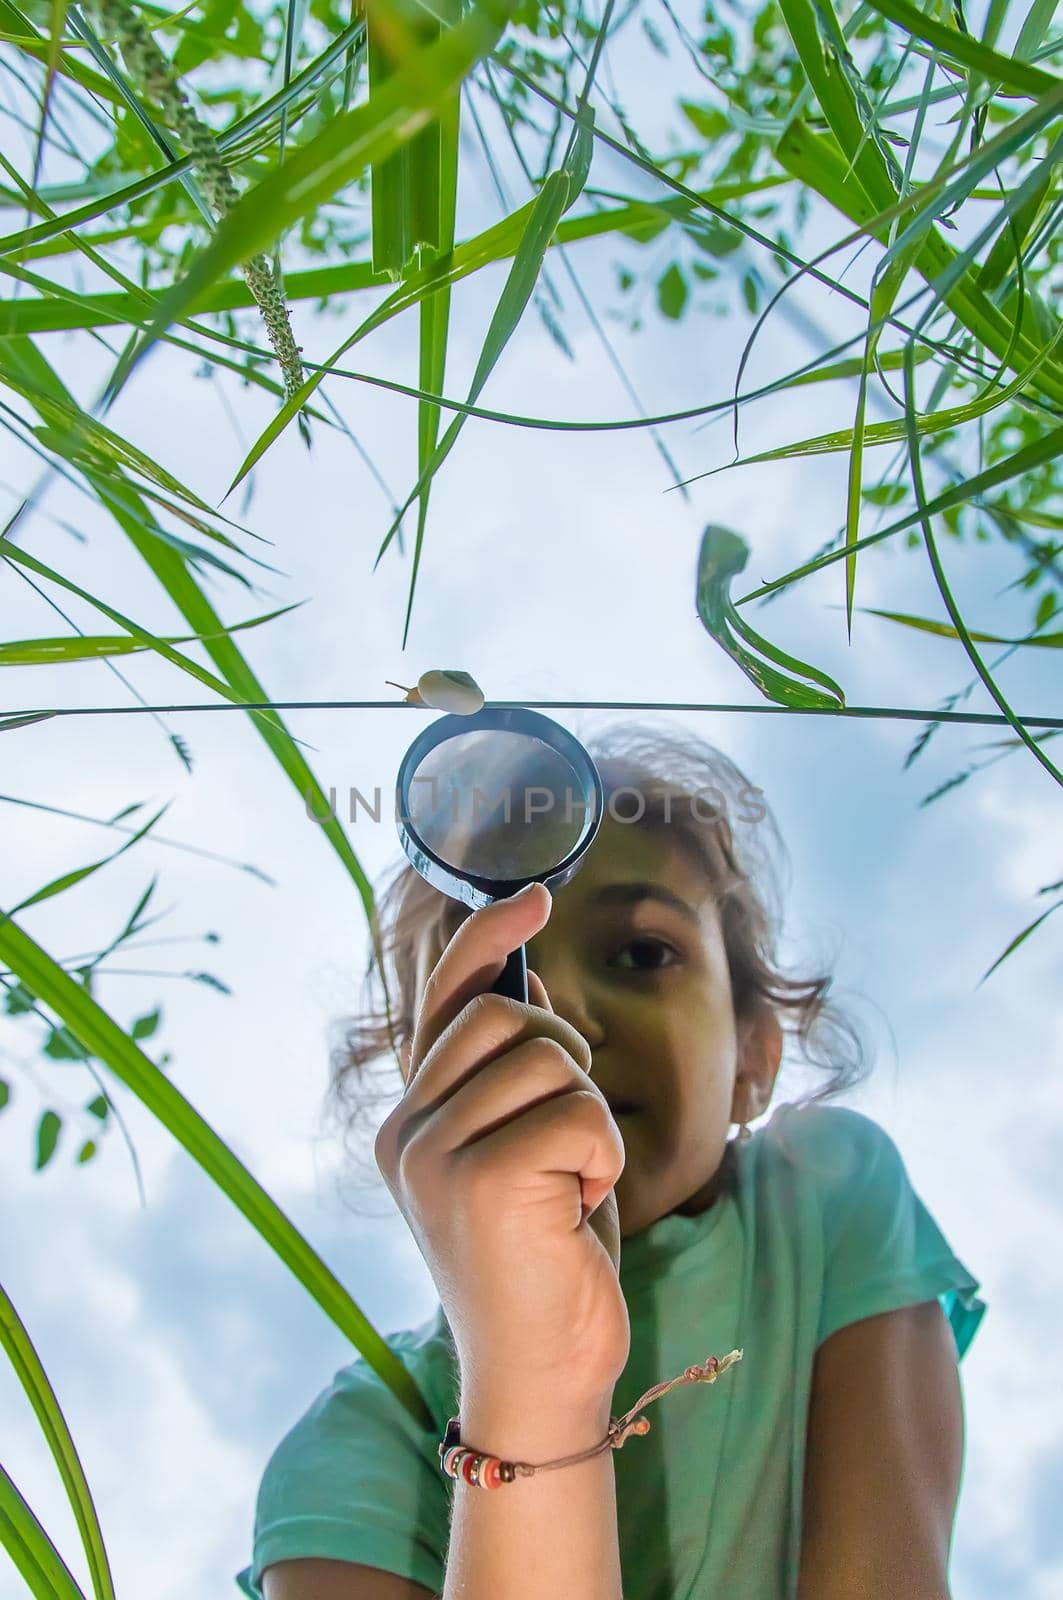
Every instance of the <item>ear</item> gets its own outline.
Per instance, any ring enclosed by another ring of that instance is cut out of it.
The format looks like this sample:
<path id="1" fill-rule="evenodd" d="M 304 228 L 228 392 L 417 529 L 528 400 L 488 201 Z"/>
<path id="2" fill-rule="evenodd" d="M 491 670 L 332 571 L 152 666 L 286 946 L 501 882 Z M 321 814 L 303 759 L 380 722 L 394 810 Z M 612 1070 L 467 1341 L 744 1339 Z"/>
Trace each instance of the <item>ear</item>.
<path id="1" fill-rule="evenodd" d="M 762 1001 L 752 1015 L 742 1020 L 738 1029 L 738 1060 L 732 1110 L 732 1121 L 748 1123 L 763 1113 L 769 1105 L 781 1061 L 783 1034 L 774 1008 Z"/>

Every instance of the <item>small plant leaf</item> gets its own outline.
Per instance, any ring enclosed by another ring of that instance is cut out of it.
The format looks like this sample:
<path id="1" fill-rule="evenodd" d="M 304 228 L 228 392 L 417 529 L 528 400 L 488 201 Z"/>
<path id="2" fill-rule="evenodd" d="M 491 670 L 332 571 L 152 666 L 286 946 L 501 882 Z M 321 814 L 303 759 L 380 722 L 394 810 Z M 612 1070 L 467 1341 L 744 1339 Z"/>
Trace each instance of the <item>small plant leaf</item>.
<path id="1" fill-rule="evenodd" d="M 749 549 L 743 538 L 727 528 L 710 523 L 704 530 L 699 557 L 697 585 L 697 609 L 704 626 L 767 698 L 785 705 L 806 708 L 840 709 L 845 703 L 843 690 L 826 674 L 776 648 L 754 630 L 737 612 L 729 594 L 732 580 L 747 564 Z M 767 657 L 779 666 L 790 669 L 791 676 L 758 657 Z M 802 677 L 823 686 L 816 689 Z"/>
<path id="2" fill-rule="evenodd" d="M 36 1133 L 36 1170 L 41 1170 L 49 1162 L 55 1151 L 62 1122 L 58 1114 L 51 1110 L 46 1110 L 39 1120 Z"/>

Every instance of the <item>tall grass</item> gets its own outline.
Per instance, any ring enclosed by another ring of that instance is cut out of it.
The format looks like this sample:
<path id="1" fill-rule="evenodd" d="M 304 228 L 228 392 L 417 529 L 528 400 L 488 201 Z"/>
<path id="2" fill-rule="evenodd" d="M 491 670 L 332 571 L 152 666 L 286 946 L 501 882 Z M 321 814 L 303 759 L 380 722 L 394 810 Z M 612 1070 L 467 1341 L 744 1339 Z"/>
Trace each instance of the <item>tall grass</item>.
<path id="1" fill-rule="evenodd" d="M 662 430 L 675 421 L 733 412 L 734 466 L 829 452 L 847 456 L 847 486 L 834 537 L 739 598 L 730 591 L 750 552 L 740 532 L 709 526 L 702 538 L 695 603 L 705 628 L 767 701 L 798 714 L 844 714 L 845 690 L 815 664 L 785 655 L 742 610 L 842 561 L 849 637 L 863 551 L 901 537 L 926 559 L 949 621 L 877 609 L 905 637 L 929 631 L 955 642 L 973 673 L 913 742 L 911 762 L 974 684 L 982 684 L 1012 732 L 1001 748 L 1061 779 L 1048 747 L 1060 730 L 1015 712 L 996 675 L 1016 649 L 1059 649 L 1063 349 L 1059 321 L 1063 85 L 1055 8 L 994 0 L 978 14 L 931 0 L 771 0 L 740 25 L 645 0 L 628 8 L 519 0 L 317 0 L 226 9 L 212 0 L 173 9 L 118 0 L 0 2 L 0 202 L 8 214 L 0 244 L 0 423 L 28 472 L 41 472 L 0 535 L 8 584 L 31 583 L 56 606 L 70 592 L 105 618 L 100 630 L 0 642 L 0 666 L 104 661 L 123 690 L 122 659 L 150 651 L 248 717 L 298 804 L 311 803 L 368 920 L 374 904 L 367 877 L 304 752 L 240 649 L 239 632 L 270 623 L 281 609 L 228 625 L 203 589 L 202 570 L 254 593 L 255 537 L 105 421 L 110 407 L 158 341 L 274 395 L 277 409 L 234 473 L 231 495 L 295 421 L 307 443 L 325 428 L 351 440 L 340 406 L 353 383 L 377 382 L 414 400 L 418 473 L 382 536 L 377 562 L 417 508 L 403 644 L 409 633 L 423 547 L 433 536 L 430 493 L 471 414 L 502 425 L 572 431 L 648 428 L 670 465 Z M 159 1019 L 149 1011 L 126 1032 L 91 993 L 96 964 L 146 924 L 154 880 L 107 951 L 65 965 L 33 939 L 22 914 L 106 866 L 116 850 L 0 912 L 4 1011 L 46 1029 L 46 1054 L 82 1064 L 98 1090 L 87 1108 L 103 1125 L 116 1114 L 99 1067 L 126 1085 L 210 1176 L 420 1422 L 431 1418 L 409 1375 L 306 1240 L 143 1048 Z M 706 287 L 751 330 L 733 386 L 693 408 L 647 415 L 579 275 L 590 251 L 624 247 L 615 293 L 621 313 L 647 289 L 660 317 L 693 322 Z M 565 345 L 549 294 L 556 262 L 568 273 L 638 415 L 604 419 L 516 416 L 479 403 L 516 330 L 534 315 Z M 57 473 L 97 504 L 183 617 L 187 631 L 164 638 L 28 549 L 40 485 Z M 102 1533 L 63 1413 L 14 1306 L 0 1290 L 0 1334 L 48 1441 L 77 1520 L 95 1596 L 114 1595 Z M 600 70 L 611 33 L 638 28 L 642 50 L 694 70 L 700 93 L 676 100 L 673 148 L 652 152 Z M 829 293 L 860 311 L 861 332 L 757 389 L 742 390 L 744 368 L 785 296 Z M 968 625 L 953 594 L 942 549 L 1010 544 L 1032 609 L 1026 633 Z M 852 425 L 742 456 L 741 408 L 811 384 L 851 385 Z M 32 1594 L 71 1597 L 82 1592 L 29 1505 L 0 1467 L 0 1533 Z M 516 155 L 529 193 L 473 237 L 456 236 L 462 186 L 483 178 L 458 160 L 462 128 L 474 129 L 501 196 L 495 149 Z M 502 290 L 485 304 L 482 348 L 466 393 L 446 392 L 452 289 L 501 262 Z M 362 375 L 342 365 L 348 352 L 391 319 L 415 314 L 420 325 L 417 374 Z M 47 334 L 60 331 L 108 350 L 112 370 L 95 402 L 72 394 L 46 351 Z M 332 302 L 346 326 L 334 352 L 315 364 L 298 341 L 312 305 Z M 61 708 L 5 706 L 0 738 L 48 738 Z M 594 187 L 596 152 L 622 160 L 640 194 Z M 1046 906 L 1003 950 L 991 973 L 1063 904 L 1055 881 Z M 38 1122 L 37 1166 L 53 1158 L 60 1119 L 49 1107 Z M 130 821 L 134 806 L 101 823 L 138 844 L 160 820 Z M 810 216 L 833 241 L 813 256 L 801 250 Z M 866 294 L 848 271 L 855 254 L 873 264 Z M 197 641 L 211 670 L 180 648 Z M 869 421 L 872 401 L 892 414 Z"/>

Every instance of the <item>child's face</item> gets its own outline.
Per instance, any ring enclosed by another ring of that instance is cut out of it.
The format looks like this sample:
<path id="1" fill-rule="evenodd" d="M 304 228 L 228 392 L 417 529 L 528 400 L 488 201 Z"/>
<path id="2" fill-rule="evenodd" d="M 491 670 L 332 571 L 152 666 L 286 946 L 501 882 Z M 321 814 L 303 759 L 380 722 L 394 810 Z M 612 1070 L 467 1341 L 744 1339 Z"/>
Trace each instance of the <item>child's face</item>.
<path id="1" fill-rule="evenodd" d="M 737 1029 L 723 938 L 708 881 L 665 828 L 653 832 L 606 817 L 577 874 L 554 894 L 550 920 L 526 946 L 527 962 L 544 983 L 554 1010 L 582 1034 L 592 1050 L 592 1080 L 610 1102 L 632 1101 L 635 1111 L 614 1114 L 625 1144 L 626 1166 L 615 1188 L 622 1236 L 636 1233 L 673 1210 L 694 1216 L 713 1203 L 730 1124 L 759 1116 L 769 1102 L 781 1051 L 781 1033 L 770 1012 L 756 1028 Z M 599 897 L 604 890 L 641 881 L 672 891 L 690 906 L 693 922 L 679 910 L 652 898 L 629 904 Z M 423 953 L 419 971 L 422 984 L 432 966 Z"/>
<path id="2" fill-rule="evenodd" d="M 768 1105 L 781 1051 L 781 1034 L 773 1018 L 764 1018 L 758 1030 L 738 1029 L 723 938 L 709 882 L 665 828 L 651 831 L 607 817 L 575 878 L 556 892 L 549 922 L 527 945 L 527 963 L 542 979 L 554 1010 L 584 1035 L 592 1051 L 592 1079 L 609 1101 L 633 1101 L 635 1111 L 615 1114 L 628 1157 L 616 1190 L 622 1237 L 633 1234 L 673 1211 L 694 1215 L 706 1210 L 716 1197 L 716 1180 L 731 1123 L 755 1118 Z M 606 890 L 641 881 L 677 894 L 690 908 L 692 921 L 681 910 L 649 898 L 630 904 L 598 897 Z"/>

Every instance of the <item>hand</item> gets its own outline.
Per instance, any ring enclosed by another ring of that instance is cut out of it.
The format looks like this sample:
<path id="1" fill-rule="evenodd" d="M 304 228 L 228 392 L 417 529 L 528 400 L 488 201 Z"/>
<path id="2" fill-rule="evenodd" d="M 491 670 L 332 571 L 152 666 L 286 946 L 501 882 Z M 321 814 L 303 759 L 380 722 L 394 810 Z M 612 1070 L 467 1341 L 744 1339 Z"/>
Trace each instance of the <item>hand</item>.
<path id="1" fill-rule="evenodd" d="M 459 926 L 425 985 L 410 1053 L 405 1096 L 381 1126 L 373 1149 L 378 1168 L 411 1229 L 433 1277 L 455 1342 L 463 1382 L 488 1395 L 514 1389 L 529 1401 L 582 1404 L 610 1393 L 629 1359 L 631 1326 L 619 1280 L 620 1230 L 614 1186 L 626 1164 L 623 1139 L 601 1091 L 590 1081 L 591 1050 L 580 1033 L 553 1012 L 543 983 L 530 971 L 528 1005 L 491 993 L 510 952 L 545 926 L 552 904 L 548 889 L 537 883 L 523 898 L 498 901 L 473 913 Z"/>

